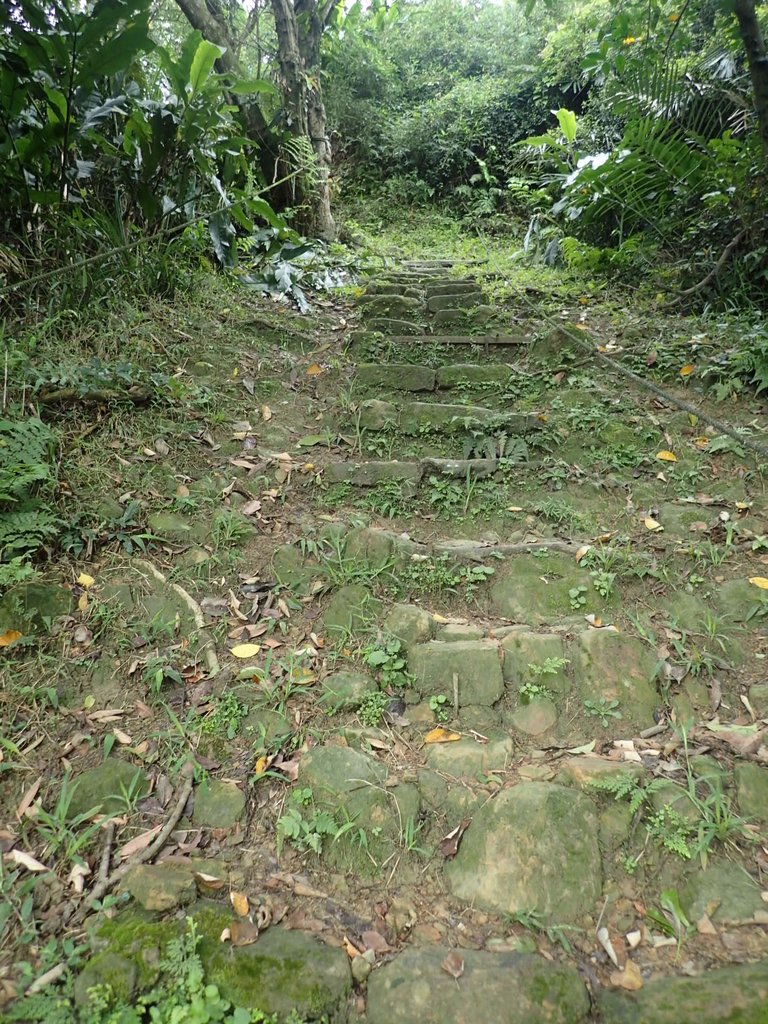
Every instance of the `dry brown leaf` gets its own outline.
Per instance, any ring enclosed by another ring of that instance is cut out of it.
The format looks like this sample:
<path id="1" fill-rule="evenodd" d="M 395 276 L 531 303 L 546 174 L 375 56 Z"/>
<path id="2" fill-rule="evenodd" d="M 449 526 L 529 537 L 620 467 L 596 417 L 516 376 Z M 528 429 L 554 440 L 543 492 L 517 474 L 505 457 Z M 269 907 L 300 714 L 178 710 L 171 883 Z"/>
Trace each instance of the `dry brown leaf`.
<path id="1" fill-rule="evenodd" d="M 464 972 L 464 959 L 457 951 L 451 951 L 444 959 L 441 963 L 441 969 L 453 978 L 457 980 L 461 977 Z"/>
<path id="2" fill-rule="evenodd" d="M 447 859 L 454 857 L 458 851 L 459 846 L 464 833 L 469 825 L 469 820 L 463 821 L 443 837 L 440 842 L 439 847 L 441 854 Z"/>
<path id="3" fill-rule="evenodd" d="M 200 889 L 207 891 L 213 892 L 221 890 L 225 884 L 224 880 L 216 876 L 199 871 L 194 873 L 194 877 Z"/>
<path id="4" fill-rule="evenodd" d="M 342 946 L 350 959 L 354 959 L 362 955 L 363 951 L 357 948 L 345 934 L 342 941 Z"/>
<path id="5" fill-rule="evenodd" d="M 6 855 L 6 859 L 8 859 L 31 872 L 43 872 L 51 870 L 32 856 L 21 850 L 14 849 Z"/>
<path id="6" fill-rule="evenodd" d="M 362 931 L 362 940 L 366 947 L 378 953 L 383 953 L 388 952 L 391 948 L 384 936 L 377 931 L 373 930 Z"/>
<path id="7" fill-rule="evenodd" d="M 643 987 L 643 982 L 642 976 L 638 967 L 633 961 L 628 959 L 623 970 L 612 972 L 610 976 L 610 983 L 616 987 L 629 991 L 636 991 Z"/>
<path id="8" fill-rule="evenodd" d="M 306 369 L 306 374 L 309 376 L 315 376 L 323 373 L 324 371 L 322 367 L 317 363 L 313 363 Z"/>
<path id="9" fill-rule="evenodd" d="M 461 739 L 461 734 L 457 733 L 440 726 L 429 731 L 424 738 L 424 742 L 428 744 L 454 742 Z"/>
<path id="10" fill-rule="evenodd" d="M 4 647 L 9 646 L 13 643 L 22 638 L 23 634 L 17 630 L 10 629 L 0 636 L 0 647 Z"/>
<path id="11" fill-rule="evenodd" d="M 319 898 L 324 899 L 328 898 L 327 893 L 312 887 L 302 882 L 297 881 L 293 886 L 293 890 L 296 895 L 311 898 Z"/>
<path id="12" fill-rule="evenodd" d="M 126 860 L 148 847 L 160 831 L 163 826 L 159 825 L 147 831 L 146 831 L 135 837 L 118 850 L 117 857 L 122 860 Z"/>
<path id="13" fill-rule="evenodd" d="M 133 743 L 132 737 L 128 734 L 122 730 L 117 728 L 113 728 L 113 734 L 118 742 L 122 745 L 129 745 Z"/>
<path id="14" fill-rule="evenodd" d="M 236 914 L 240 917 L 245 917 L 248 915 L 250 908 L 248 898 L 244 893 L 234 891 L 230 891 L 230 901 Z"/>
<path id="15" fill-rule="evenodd" d="M 232 921 L 229 927 L 231 941 L 233 946 L 240 947 L 250 945 L 256 942 L 259 936 L 259 930 L 257 926 L 246 917 L 241 917 Z"/>
<path id="16" fill-rule="evenodd" d="M 16 817 L 20 822 L 32 804 L 39 790 L 43 780 L 41 775 L 26 791 L 16 809 Z"/>

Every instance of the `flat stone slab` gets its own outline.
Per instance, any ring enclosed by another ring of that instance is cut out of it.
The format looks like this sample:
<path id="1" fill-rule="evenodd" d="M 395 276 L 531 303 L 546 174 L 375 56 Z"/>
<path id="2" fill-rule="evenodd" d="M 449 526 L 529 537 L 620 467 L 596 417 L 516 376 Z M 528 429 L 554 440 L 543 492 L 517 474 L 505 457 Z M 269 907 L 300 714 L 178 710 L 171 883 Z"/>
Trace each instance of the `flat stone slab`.
<path id="1" fill-rule="evenodd" d="M 585 986 L 574 966 L 552 963 L 532 954 L 501 953 L 427 946 L 408 948 L 394 960 L 375 971 L 368 981 L 367 1024 L 523 1024 L 579 1024 L 587 1020 L 590 1004 Z M 450 955 L 463 965 L 463 971 L 458 982 L 441 966 Z"/>
<path id="2" fill-rule="evenodd" d="M 482 628 L 476 625 L 469 623 L 465 624 L 453 623 L 449 623 L 444 625 L 439 629 L 438 638 L 441 642 L 453 642 L 481 640 L 484 636 L 484 632 Z"/>
<path id="3" fill-rule="evenodd" d="M 402 432 L 410 435 L 417 434 L 421 428 L 435 427 L 448 432 L 458 432 L 466 429 L 466 421 L 471 420 L 482 422 L 494 416 L 493 410 L 485 407 L 454 404 L 412 402 L 404 404 L 400 412 L 399 427 Z"/>
<path id="4" fill-rule="evenodd" d="M 378 332 L 385 335 L 391 335 L 396 334 L 401 336 L 406 335 L 414 336 L 423 334 L 423 328 L 419 323 L 388 317 L 373 317 L 368 322 L 369 331 Z M 413 341 L 411 337 L 408 341 Z"/>
<path id="5" fill-rule="evenodd" d="M 768 959 L 759 962 L 712 969 L 696 977 L 671 976 L 648 982 L 638 992 L 603 991 L 599 997 L 600 1019 L 603 1024 L 765 1024 L 768 1016 Z"/>
<path id="6" fill-rule="evenodd" d="M 458 898 L 492 912 L 510 914 L 535 909 L 548 920 L 569 923 L 595 910 L 602 892 L 602 864 L 598 842 L 599 818 L 594 802 L 585 794 L 548 782 L 526 782 L 501 792 L 478 811 L 464 835 L 456 857 L 445 864 L 444 874 L 449 890 Z"/>
<path id="7" fill-rule="evenodd" d="M 423 335 L 423 339 L 438 345 L 475 346 L 487 347 L 494 346 L 530 346 L 530 338 L 520 335 L 512 335 L 493 332 L 489 333 L 470 335 L 446 334 L 432 333 Z M 393 344 L 414 345 L 413 335 L 404 335 L 390 337 L 389 339 Z M 365 340 L 360 338 L 352 340 Z"/>
<path id="8" fill-rule="evenodd" d="M 402 363 L 387 363 L 383 364 L 357 364 L 356 373 L 358 382 L 365 387 L 387 389 L 412 392 L 433 391 L 436 386 L 436 371 L 425 366 Z"/>
<path id="9" fill-rule="evenodd" d="M 603 610 L 603 602 L 592 586 L 589 574 L 578 567 L 572 557 L 550 553 L 546 558 L 527 554 L 508 558 L 504 572 L 498 572 L 491 590 L 491 612 L 514 622 L 536 625 L 553 622 L 578 614 L 582 615 Z M 587 603 L 574 608 L 570 591 L 583 586 L 587 589 L 583 593 Z"/>
<path id="10" fill-rule="evenodd" d="M 514 754 L 514 741 L 509 737 L 480 744 L 473 739 L 462 739 L 454 742 L 441 744 L 432 744 L 426 747 L 426 761 L 430 768 L 456 778 L 465 778 L 474 779 L 480 774 L 484 774 L 490 771 L 501 771 L 507 768 Z"/>
<path id="11" fill-rule="evenodd" d="M 581 632 L 571 652 L 574 689 L 582 701 L 598 702 L 602 699 L 619 702 L 617 710 L 623 718 L 614 724 L 621 726 L 621 731 L 644 729 L 654 724 L 654 712 L 661 702 L 653 681 L 657 670 L 658 658 L 656 652 L 636 638 L 612 631 L 591 629 Z"/>
<path id="12" fill-rule="evenodd" d="M 539 736 L 553 728 L 557 721 L 558 716 L 556 707 L 553 701 L 547 697 L 543 697 L 522 705 L 509 718 L 511 725 L 518 731 L 530 736 Z"/>
<path id="13" fill-rule="evenodd" d="M 488 364 L 484 365 L 466 363 L 462 364 L 452 364 L 439 368 L 436 376 L 438 389 L 450 389 L 464 385 L 473 385 L 482 387 L 483 385 L 502 386 L 508 383 L 512 374 L 512 368 L 505 364 Z"/>
<path id="14" fill-rule="evenodd" d="M 408 671 L 414 675 L 414 688 L 424 696 L 444 694 L 452 701 L 454 690 L 453 677 L 458 676 L 459 706 L 494 704 L 503 694 L 503 682 L 498 645 L 491 641 L 463 641 L 447 644 L 435 640 L 415 647 L 408 655 Z"/>
<path id="15" fill-rule="evenodd" d="M 501 645 L 504 653 L 503 668 L 504 679 L 518 690 L 527 683 L 540 683 L 551 693 L 566 694 L 571 690 L 571 684 L 567 674 L 567 665 L 563 665 L 554 671 L 544 673 L 540 670 L 548 666 L 554 669 L 554 664 L 567 660 L 565 643 L 561 635 L 555 634 L 535 633 L 522 630 L 515 630 L 503 638 Z"/>
<path id="16" fill-rule="evenodd" d="M 457 309 L 465 309 L 472 308 L 483 303 L 484 297 L 480 291 L 476 290 L 471 291 L 434 295 L 428 299 L 427 306 L 428 311 L 434 313 L 448 309 L 452 310 Z"/>
<path id="17" fill-rule="evenodd" d="M 430 299 L 436 296 L 449 295 L 455 295 L 479 292 L 480 288 L 477 282 L 472 279 L 454 279 L 450 280 L 436 281 L 426 286 L 426 297 Z"/>
<path id="18" fill-rule="evenodd" d="M 362 487 L 372 487 L 386 481 L 401 481 L 419 484 L 423 474 L 422 465 L 418 462 L 400 462 L 396 461 L 386 462 L 373 461 L 369 462 L 345 462 L 331 463 L 325 467 L 324 476 L 327 483 L 348 483 Z"/>
<path id="19" fill-rule="evenodd" d="M 491 476 L 497 471 L 498 463 L 496 459 L 454 459 L 428 458 L 423 460 L 423 465 L 426 473 L 436 473 L 442 476 L 464 479 L 469 475 L 471 479 L 482 479 Z"/>

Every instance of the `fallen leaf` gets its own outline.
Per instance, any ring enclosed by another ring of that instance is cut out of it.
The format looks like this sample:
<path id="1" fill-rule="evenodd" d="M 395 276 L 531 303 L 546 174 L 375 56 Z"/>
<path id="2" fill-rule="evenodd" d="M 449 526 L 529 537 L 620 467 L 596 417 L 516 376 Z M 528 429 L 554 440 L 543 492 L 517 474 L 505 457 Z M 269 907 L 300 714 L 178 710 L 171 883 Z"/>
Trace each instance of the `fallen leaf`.
<path id="1" fill-rule="evenodd" d="M 261 416 L 263 421 L 267 422 L 271 420 L 273 415 L 271 408 L 267 405 L 263 405 L 261 408 Z"/>
<path id="2" fill-rule="evenodd" d="M 74 864 L 69 874 L 68 879 L 70 884 L 78 894 L 84 892 L 84 879 L 86 875 L 90 874 L 90 868 L 83 864 Z"/>
<path id="3" fill-rule="evenodd" d="M 656 520 L 651 517 L 646 517 L 644 521 L 645 528 L 653 532 L 658 532 L 663 531 L 662 525 Z"/>
<path id="4" fill-rule="evenodd" d="M 230 652 L 233 656 L 239 659 L 246 659 L 255 656 L 261 649 L 261 645 L 257 644 L 240 644 L 232 648 Z"/>
<path id="5" fill-rule="evenodd" d="M 579 564 L 582 560 L 591 549 L 591 545 L 583 545 L 577 550 L 575 557 L 575 561 Z"/>
<path id="6" fill-rule="evenodd" d="M 85 573 L 81 573 L 77 578 L 77 583 L 86 589 L 89 589 L 95 582 L 95 578 L 90 575 Z"/>
<path id="7" fill-rule="evenodd" d="M 296 882 L 293 886 L 293 890 L 296 895 L 308 898 L 313 898 L 328 899 L 327 893 L 326 893 L 301 882 Z"/>
<path id="8" fill-rule="evenodd" d="M 129 745 L 133 743 L 132 737 L 128 734 L 121 730 L 117 728 L 113 728 L 113 734 L 117 740 L 121 745 Z"/>
<path id="9" fill-rule="evenodd" d="M 9 646 L 21 638 L 22 638 L 23 634 L 17 630 L 10 629 L 0 636 L 0 647 L 4 647 Z"/>
<path id="10" fill-rule="evenodd" d="M 42 872 L 49 871 L 50 869 L 30 855 L 21 850 L 15 849 L 6 854 L 6 858 L 32 872 Z"/>
<path id="11" fill-rule="evenodd" d="M 447 859 L 454 857 L 458 851 L 461 840 L 470 822 L 467 820 L 462 822 L 443 837 L 439 844 L 439 848 L 442 855 Z"/>
<path id="12" fill-rule="evenodd" d="M 452 742 L 461 739 L 461 734 L 453 732 L 443 727 L 436 727 L 426 734 L 424 742 L 428 744 Z"/>
<path id="13" fill-rule="evenodd" d="M 583 745 L 568 749 L 566 753 L 575 754 L 573 755 L 589 754 L 594 751 L 596 744 L 596 740 L 593 740 L 588 743 Z"/>
<path id="14" fill-rule="evenodd" d="M 318 363 L 313 363 L 306 369 L 306 374 L 309 376 L 315 376 L 323 373 L 324 371 L 322 367 Z"/>
<path id="15" fill-rule="evenodd" d="M 655 456 L 657 460 L 673 463 L 677 461 L 677 458 L 674 453 L 668 450 L 662 450 L 657 452 Z"/>
<path id="16" fill-rule="evenodd" d="M 202 872 L 194 872 L 194 877 L 200 889 L 213 892 L 221 890 L 226 883 L 223 879 L 213 875 Z"/>
<path id="17" fill-rule="evenodd" d="M 88 608 L 88 598 L 86 593 L 82 593 L 79 598 L 77 606 L 79 611 L 82 613 L 86 612 Z"/>
<path id="18" fill-rule="evenodd" d="M 465 966 L 463 957 L 457 951 L 451 951 L 441 963 L 441 969 L 452 977 L 457 980 L 463 975 Z"/>
<path id="19" fill-rule="evenodd" d="M 361 956 L 363 951 L 357 948 L 349 939 L 346 935 L 343 937 L 342 944 L 344 949 L 348 956 L 351 960 Z"/>
<path id="20" fill-rule="evenodd" d="M 241 947 L 250 945 L 256 942 L 259 936 L 259 928 L 246 917 L 242 917 L 233 920 L 229 927 L 230 933 L 230 939 L 234 947 Z"/>
<path id="21" fill-rule="evenodd" d="M 147 831 L 146 831 L 135 837 L 118 850 L 117 854 L 117 858 L 123 860 L 127 860 L 139 852 L 147 848 L 160 831 L 163 826 L 159 825 Z"/>
<path id="22" fill-rule="evenodd" d="M 361 938 L 366 948 L 378 953 L 383 953 L 388 952 L 391 948 L 386 939 L 378 931 L 372 930 L 362 932 Z"/>
<path id="23" fill-rule="evenodd" d="M 610 979 L 611 984 L 628 991 L 636 991 L 643 987 L 643 980 L 639 969 L 633 961 L 627 959 L 624 970 L 611 972 Z"/>
<path id="24" fill-rule="evenodd" d="M 230 901 L 236 914 L 240 917 L 246 917 L 249 912 L 249 902 L 247 897 L 245 894 L 235 891 L 230 891 Z"/>
<path id="25" fill-rule="evenodd" d="M 698 933 L 703 935 L 714 936 L 718 934 L 710 918 L 707 914 L 703 914 L 701 918 L 696 923 L 696 928 Z"/>
<path id="26" fill-rule="evenodd" d="M 709 442 L 709 438 L 705 435 L 701 435 L 692 439 L 692 442 L 698 449 L 703 450 L 708 446 Z"/>
<path id="27" fill-rule="evenodd" d="M 20 822 L 31 806 L 39 790 L 43 780 L 41 775 L 26 791 L 16 809 L 16 817 Z"/>
<path id="28" fill-rule="evenodd" d="M 603 926 L 597 929 L 596 936 L 600 944 L 605 951 L 609 958 L 617 968 L 619 965 L 619 961 L 607 928 Z"/>
<path id="29" fill-rule="evenodd" d="M 685 364 L 679 371 L 679 375 L 684 378 L 690 376 L 695 370 L 695 364 Z"/>
<path id="30" fill-rule="evenodd" d="M 748 582 L 753 585 L 759 588 L 768 590 L 768 578 L 758 576 L 749 578 Z"/>

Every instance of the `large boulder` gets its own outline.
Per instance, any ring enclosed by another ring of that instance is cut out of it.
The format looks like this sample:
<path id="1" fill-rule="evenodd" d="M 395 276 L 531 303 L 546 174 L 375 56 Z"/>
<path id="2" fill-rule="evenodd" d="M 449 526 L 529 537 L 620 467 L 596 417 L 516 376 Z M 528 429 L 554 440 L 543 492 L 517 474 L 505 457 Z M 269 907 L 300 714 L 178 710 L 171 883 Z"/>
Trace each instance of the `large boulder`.
<path id="1" fill-rule="evenodd" d="M 455 858 L 447 863 L 444 870 L 449 889 L 456 897 L 493 912 L 511 914 L 535 910 L 548 920 L 563 923 L 571 922 L 593 910 L 602 892 L 601 858 L 597 839 L 599 826 L 597 810 L 590 798 L 579 792 L 548 782 L 529 782 L 503 791 L 481 808 L 467 830 Z"/>
<path id="2" fill-rule="evenodd" d="M 589 998 L 585 987 L 575 967 L 549 962 L 537 956 L 514 953 L 494 953 L 463 949 L 452 952 L 445 947 L 408 948 L 394 960 L 374 972 L 368 983 L 367 1024 L 525 1024 L 581 1024 L 589 1015 Z M 441 966 L 448 956 L 463 969 L 458 982 Z"/>

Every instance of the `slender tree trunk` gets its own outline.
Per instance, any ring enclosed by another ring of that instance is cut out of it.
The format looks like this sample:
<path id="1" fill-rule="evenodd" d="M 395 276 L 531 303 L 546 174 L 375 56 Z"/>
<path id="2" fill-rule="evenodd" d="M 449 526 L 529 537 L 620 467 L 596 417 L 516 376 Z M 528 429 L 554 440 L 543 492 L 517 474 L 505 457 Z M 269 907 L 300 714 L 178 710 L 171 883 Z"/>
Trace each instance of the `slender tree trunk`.
<path id="1" fill-rule="evenodd" d="M 338 0 L 329 0 L 322 10 L 311 0 L 271 0 L 276 29 L 282 93 L 288 129 L 294 137 L 309 139 L 316 165 L 296 180 L 295 200 L 299 210 L 299 226 L 304 233 L 330 241 L 335 238 L 336 230 L 330 203 L 331 148 L 327 135 L 327 117 L 321 94 L 317 71 L 321 35 Z"/>
<path id="2" fill-rule="evenodd" d="M 216 63 L 217 72 L 240 78 L 246 77 L 237 57 L 237 44 L 230 34 L 225 22 L 214 15 L 203 0 L 176 0 L 177 4 L 193 28 L 199 30 L 205 39 L 225 50 Z M 245 133 L 258 144 L 257 159 L 266 181 L 272 181 L 277 153 L 272 132 L 255 97 L 228 94 L 228 101 L 239 109 Z"/>
<path id="3" fill-rule="evenodd" d="M 746 52 L 752 85 L 759 132 L 766 161 L 768 161 L 768 54 L 757 17 L 755 0 L 735 0 L 734 12 L 738 21 L 740 33 Z"/>

